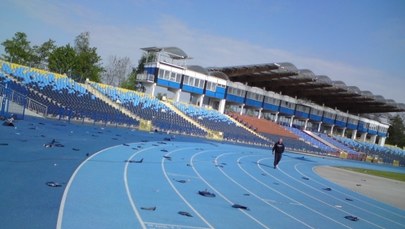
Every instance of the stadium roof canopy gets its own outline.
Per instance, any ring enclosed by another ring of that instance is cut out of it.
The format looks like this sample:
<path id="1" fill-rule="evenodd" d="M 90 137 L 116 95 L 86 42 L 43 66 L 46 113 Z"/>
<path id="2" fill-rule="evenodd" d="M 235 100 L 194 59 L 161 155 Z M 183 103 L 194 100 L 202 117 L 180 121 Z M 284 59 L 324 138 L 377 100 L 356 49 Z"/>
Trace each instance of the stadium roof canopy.
<path id="1" fill-rule="evenodd" d="M 183 50 L 177 47 L 148 47 L 144 48 L 141 48 L 141 50 L 148 52 L 162 52 L 162 51 L 166 53 L 173 59 L 186 59 L 190 58 Z"/>
<path id="2" fill-rule="evenodd" d="M 230 81 L 237 82 L 260 88 L 305 100 L 309 100 L 320 105 L 324 104 L 326 106 L 354 114 L 381 113 L 396 112 L 405 112 L 405 104 L 397 103 L 380 95 L 373 95 L 373 93 L 368 91 L 361 91 L 357 86 L 347 86 L 344 82 L 331 80 L 328 76 L 320 75 L 315 75 L 312 71 L 305 69 L 297 69 L 292 63 L 271 63 L 265 64 L 224 67 L 211 67 L 207 69 L 217 75 L 220 71 L 222 76 L 226 75 Z"/>

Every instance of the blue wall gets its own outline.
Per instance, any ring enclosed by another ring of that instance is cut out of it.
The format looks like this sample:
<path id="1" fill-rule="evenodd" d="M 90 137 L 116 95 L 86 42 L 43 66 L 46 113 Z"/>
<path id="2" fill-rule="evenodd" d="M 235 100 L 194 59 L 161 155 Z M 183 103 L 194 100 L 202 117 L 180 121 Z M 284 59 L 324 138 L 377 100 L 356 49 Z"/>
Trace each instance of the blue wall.
<path id="1" fill-rule="evenodd" d="M 258 101 L 251 99 L 246 98 L 246 105 L 255 107 L 260 108 L 262 108 L 262 102 L 260 101 Z"/>
<path id="2" fill-rule="evenodd" d="M 322 122 L 328 124 L 332 124 L 330 125 L 334 124 L 334 120 L 330 118 L 324 117 L 322 118 Z"/>
<path id="3" fill-rule="evenodd" d="M 158 78 L 156 84 L 157 82 L 157 85 L 166 87 L 179 89 L 180 88 L 180 84 L 179 83 L 167 80 Z"/>
<path id="4" fill-rule="evenodd" d="M 279 110 L 279 106 L 277 105 L 270 104 L 268 103 L 264 103 L 263 108 L 265 109 L 263 110 L 277 111 Z"/>
<path id="5" fill-rule="evenodd" d="M 244 104 L 244 98 L 242 97 L 230 94 L 227 94 L 226 96 L 226 100 L 233 102 L 240 103 L 240 104 Z"/>
<path id="6" fill-rule="evenodd" d="M 205 91 L 201 88 L 199 88 L 187 85 L 183 85 L 182 90 L 185 91 L 190 92 L 196 94 L 203 94 L 203 91 Z"/>
<path id="7" fill-rule="evenodd" d="M 294 114 L 294 110 L 292 109 L 280 106 L 280 111 L 279 109 L 280 113 L 289 115 L 293 115 Z"/>
<path id="8" fill-rule="evenodd" d="M 358 125 L 357 130 L 360 132 L 367 132 L 366 124 L 364 122 L 360 121 Z"/>
<path id="9" fill-rule="evenodd" d="M 297 111 L 296 109 L 295 113 L 295 117 L 296 116 L 300 118 L 308 118 L 309 117 L 309 113 L 308 113 L 301 111 Z"/>
<path id="10" fill-rule="evenodd" d="M 309 117 L 311 120 L 312 121 L 316 121 L 320 122 L 322 119 L 322 117 L 318 115 L 312 114 L 310 114 Z"/>
<path id="11" fill-rule="evenodd" d="M 346 126 L 346 122 L 335 120 L 335 125 L 339 126 L 340 127 L 345 127 Z"/>
<path id="12" fill-rule="evenodd" d="M 224 99 L 225 97 L 225 88 L 219 87 L 218 87 L 216 88 L 216 92 L 210 91 L 211 90 L 206 90 L 205 95 L 209 97 L 212 97 L 220 99 Z"/>

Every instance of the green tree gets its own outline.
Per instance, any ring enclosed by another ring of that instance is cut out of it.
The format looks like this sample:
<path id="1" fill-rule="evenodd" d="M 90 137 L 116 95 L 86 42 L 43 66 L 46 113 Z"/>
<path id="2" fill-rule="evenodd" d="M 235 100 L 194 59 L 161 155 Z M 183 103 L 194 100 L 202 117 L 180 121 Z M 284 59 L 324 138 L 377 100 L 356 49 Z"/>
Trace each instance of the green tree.
<path id="1" fill-rule="evenodd" d="M 387 139 L 387 143 L 392 145 L 396 145 L 400 147 L 404 147 L 405 145 L 405 129 L 404 122 L 400 116 L 398 114 L 389 120 L 391 121 L 390 126 L 388 130 L 389 138 Z"/>
<path id="2" fill-rule="evenodd" d="M 66 74 L 71 77 L 76 67 L 76 62 L 77 60 L 76 53 L 73 47 L 72 47 L 68 44 L 69 45 L 62 46 L 55 49 L 49 56 L 49 64 L 48 66 L 50 71 L 57 72 L 57 73 Z"/>
<path id="3" fill-rule="evenodd" d="M 16 63 L 24 65 L 31 65 L 35 57 L 31 46 L 26 34 L 22 32 L 17 32 L 12 39 L 8 39 L 1 43 L 4 46 L 5 54 L 3 54 L 3 58 L 7 61 Z"/>
<path id="4" fill-rule="evenodd" d="M 89 32 L 84 32 L 76 37 L 74 49 L 76 53 L 76 63 L 72 78 L 77 81 L 84 82 L 88 77 L 91 81 L 100 82 L 100 75 L 103 69 L 100 65 L 101 57 L 97 53 L 97 49 L 94 47 L 90 47 L 90 41 L 89 43 L 90 37 Z"/>
<path id="5" fill-rule="evenodd" d="M 51 54 L 57 47 L 54 40 L 49 39 L 49 40 L 43 43 L 42 45 L 33 47 L 34 54 L 34 58 L 33 62 L 34 66 L 40 68 L 44 68 L 48 65 L 48 61 L 49 57 Z"/>
<path id="6" fill-rule="evenodd" d="M 143 73 L 145 69 L 144 67 L 146 63 L 151 62 L 149 61 L 154 61 L 156 56 L 154 53 L 144 53 L 139 59 L 137 68 L 133 68 L 132 72 L 131 73 L 126 80 L 121 83 L 121 87 L 133 90 L 135 89 L 137 82 L 137 75 Z"/>
<path id="7" fill-rule="evenodd" d="M 136 68 L 133 68 L 131 73 L 129 75 L 127 79 L 121 82 L 120 87 L 132 90 L 135 90 L 135 88 L 137 81 L 137 72 Z"/>

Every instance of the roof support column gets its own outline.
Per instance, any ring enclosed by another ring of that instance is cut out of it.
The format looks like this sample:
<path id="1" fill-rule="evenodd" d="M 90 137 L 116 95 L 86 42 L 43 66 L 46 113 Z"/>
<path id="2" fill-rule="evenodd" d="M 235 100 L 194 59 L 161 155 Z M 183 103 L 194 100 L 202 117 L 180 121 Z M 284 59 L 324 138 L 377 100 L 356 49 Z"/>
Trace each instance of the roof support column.
<path id="1" fill-rule="evenodd" d="M 378 143 L 378 145 L 383 146 L 385 145 L 386 137 L 380 137 Z"/>
<path id="2" fill-rule="evenodd" d="M 219 103 L 218 111 L 222 114 L 224 113 L 226 101 L 225 99 L 221 99 Z"/>
<path id="3" fill-rule="evenodd" d="M 347 128 L 345 126 L 342 131 L 342 133 L 341 137 L 345 137 L 345 133 Z"/>
<path id="4" fill-rule="evenodd" d="M 274 120 L 275 123 L 277 123 L 278 119 L 279 112 L 276 112 Z"/>
<path id="5" fill-rule="evenodd" d="M 240 108 L 240 112 L 239 115 L 243 115 L 243 112 L 245 104 L 242 104 Z"/>
<path id="6" fill-rule="evenodd" d="M 294 118 L 294 115 L 292 115 L 290 119 L 289 127 L 292 127 Z"/>
<path id="7" fill-rule="evenodd" d="M 334 125 L 332 125 L 330 129 L 330 135 L 333 135 Z"/>
<path id="8" fill-rule="evenodd" d="M 360 139 L 361 142 L 366 142 L 367 133 L 365 132 L 366 133 L 362 133 Z"/>
<path id="9" fill-rule="evenodd" d="M 202 95 L 199 95 L 197 101 L 197 105 L 198 107 L 202 107 L 203 103 L 203 100 L 205 95 L 204 94 L 200 94 Z"/>
<path id="10" fill-rule="evenodd" d="M 154 97 L 155 97 L 156 83 L 153 83 L 151 87 L 150 95 Z"/>
<path id="11" fill-rule="evenodd" d="M 371 143 L 375 144 L 376 142 L 377 135 L 372 135 L 370 138 Z"/>
<path id="12" fill-rule="evenodd" d="M 357 132 L 356 128 L 355 130 L 352 131 L 352 135 L 351 138 L 352 140 L 356 140 Z"/>
<path id="13" fill-rule="evenodd" d="M 320 122 L 319 121 L 318 126 L 317 132 L 320 132 L 321 128 L 322 122 Z"/>
<path id="14" fill-rule="evenodd" d="M 304 128 L 304 130 L 307 130 L 308 123 L 309 119 L 305 119 Z"/>
<path id="15" fill-rule="evenodd" d="M 260 108 L 258 114 L 258 119 L 260 119 L 262 115 L 262 112 L 263 108 Z"/>
<path id="16" fill-rule="evenodd" d="M 181 91 L 183 90 L 180 89 L 178 89 L 174 91 L 174 100 L 175 102 L 179 102 L 180 100 Z"/>

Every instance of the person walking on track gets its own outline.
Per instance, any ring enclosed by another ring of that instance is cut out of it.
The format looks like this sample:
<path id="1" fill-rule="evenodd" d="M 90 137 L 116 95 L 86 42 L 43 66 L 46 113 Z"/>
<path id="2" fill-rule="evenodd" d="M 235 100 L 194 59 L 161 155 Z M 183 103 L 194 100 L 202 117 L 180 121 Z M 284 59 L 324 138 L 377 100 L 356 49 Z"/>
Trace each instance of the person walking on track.
<path id="1" fill-rule="evenodd" d="M 272 149 L 272 151 L 274 155 L 274 169 L 276 169 L 278 164 L 280 161 L 282 157 L 282 153 L 284 152 L 285 147 L 283 143 L 283 139 L 281 137 L 274 145 Z"/>

